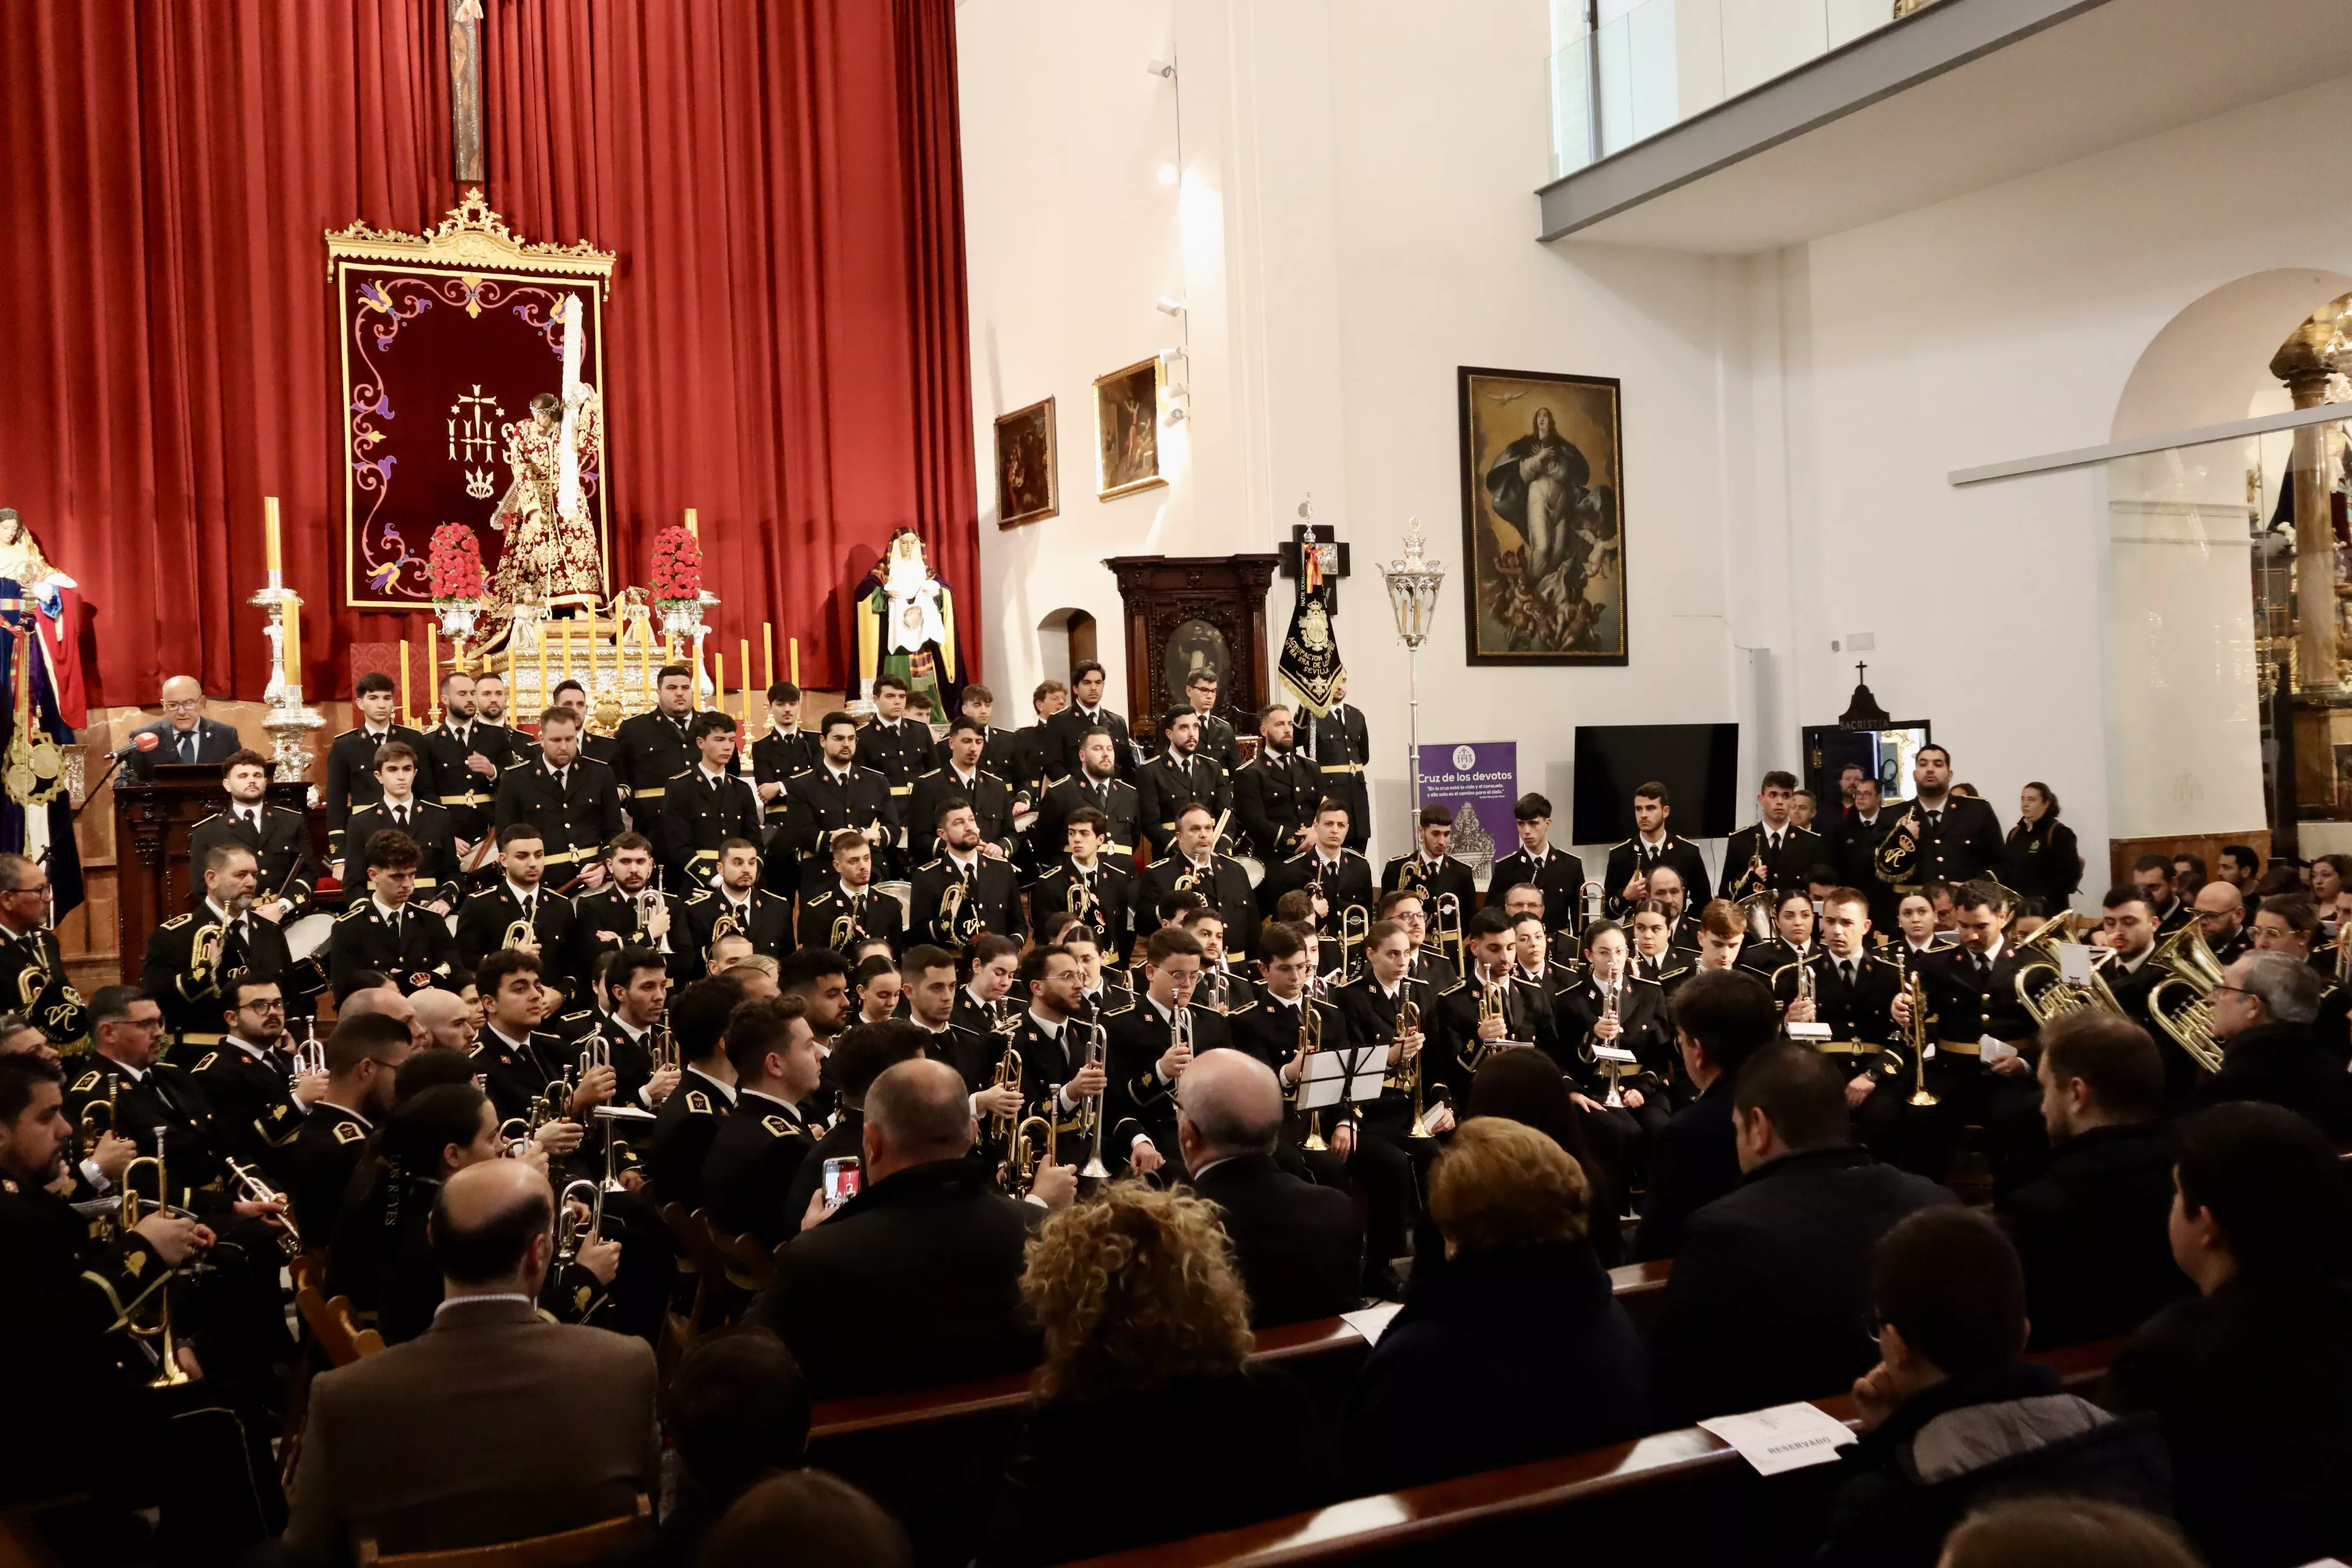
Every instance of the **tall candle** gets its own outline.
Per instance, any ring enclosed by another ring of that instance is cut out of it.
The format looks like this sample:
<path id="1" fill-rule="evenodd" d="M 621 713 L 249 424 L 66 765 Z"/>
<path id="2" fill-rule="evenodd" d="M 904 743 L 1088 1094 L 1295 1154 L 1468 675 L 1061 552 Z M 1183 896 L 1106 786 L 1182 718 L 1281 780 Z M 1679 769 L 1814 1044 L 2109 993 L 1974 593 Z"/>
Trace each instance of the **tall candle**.
<path id="1" fill-rule="evenodd" d="M 713 649 L 714 708 L 723 712 L 725 705 L 723 649 Z"/>
<path id="2" fill-rule="evenodd" d="M 799 684 L 800 672 L 798 666 L 797 637 L 793 637 L 788 640 L 788 649 L 790 671 L 788 679 L 796 688 Z"/>
<path id="3" fill-rule="evenodd" d="M 698 528 L 696 508 L 687 508 L 684 511 L 684 521 L 689 535 L 698 540 Z"/>
<path id="4" fill-rule="evenodd" d="M 567 680 L 573 678 L 572 658 L 573 652 L 572 625 L 570 621 L 560 622 L 561 670 L 562 678 Z"/>
<path id="5" fill-rule="evenodd" d="M 429 722 L 436 724 L 440 721 L 440 683 L 437 660 L 437 628 L 428 621 L 426 630 L 428 685 L 428 706 L 427 716 Z"/>
<path id="6" fill-rule="evenodd" d="M 266 537 L 266 568 L 271 575 L 271 585 L 276 586 L 282 569 L 279 502 L 276 496 L 264 497 Z"/>
<path id="7" fill-rule="evenodd" d="M 762 628 L 763 665 L 764 673 L 763 687 L 772 688 L 775 683 L 775 668 L 773 658 L 772 623 L 763 622 Z"/>
<path id="8" fill-rule="evenodd" d="M 751 666 L 750 658 L 750 646 L 748 638 L 740 638 L 739 642 L 740 660 L 743 684 L 741 711 L 744 736 L 749 737 L 751 724 Z"/>
<path id="9" fill-rule="evenodd" d="M 650 703 L 654 690 L 652 658 L 653 634 L 650 620 L 645 626 L 640 647 L 640 670 L 642 693 Z"/>
<path id="10" fill-rule="evenodd" d="M 400 640 L 400 700 L 403 724 L 413 724 L 414 710 L 412 701 L 410 653 L 410 640 L 404 637 Z"/>
<path id="11" fill-rule="evenodd" d="M 285 685 L 292 691 L 299 692 L 300 685 L 301 654 L 299 611 L 300 604 L 299 597 L 289 595 L 283 601 L 282 640 Z"/>

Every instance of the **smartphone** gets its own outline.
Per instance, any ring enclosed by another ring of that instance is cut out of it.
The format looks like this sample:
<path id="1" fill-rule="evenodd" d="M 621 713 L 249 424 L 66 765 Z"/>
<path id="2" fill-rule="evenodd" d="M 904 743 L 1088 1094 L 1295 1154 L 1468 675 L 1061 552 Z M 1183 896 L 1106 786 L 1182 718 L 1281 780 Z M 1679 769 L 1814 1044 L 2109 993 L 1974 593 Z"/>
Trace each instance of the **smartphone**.
<path id="1" fill-rule="evenodd" d="M 835 1209 L 860 1191 L 862 1172 L 861 1163 L 857 1156 L 828 1158 L 823 1164 L 823 1190 L 826 1210 Z"/>

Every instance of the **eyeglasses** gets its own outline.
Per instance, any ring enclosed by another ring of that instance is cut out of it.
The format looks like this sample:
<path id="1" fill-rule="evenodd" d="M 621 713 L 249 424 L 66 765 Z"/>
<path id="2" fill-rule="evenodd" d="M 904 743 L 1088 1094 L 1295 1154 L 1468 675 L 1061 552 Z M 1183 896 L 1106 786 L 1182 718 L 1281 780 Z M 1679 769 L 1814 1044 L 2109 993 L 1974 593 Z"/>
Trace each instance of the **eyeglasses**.
<path id="1" fill-rule="evenodd" d="M 192 712 L 199 710 L 203 705 L 203 699 L 193 700 L 169 700 L 163 702 L 162 706 L 166 711 L 180 712 Z"/>
<path id="2" fill-rule="evenodd" d="M 2212 986 L 2208 993 L 2208 999 L 2226 994 L 2252 996 L 2252 993 L 2247 989 L 2224 984 Z"/>

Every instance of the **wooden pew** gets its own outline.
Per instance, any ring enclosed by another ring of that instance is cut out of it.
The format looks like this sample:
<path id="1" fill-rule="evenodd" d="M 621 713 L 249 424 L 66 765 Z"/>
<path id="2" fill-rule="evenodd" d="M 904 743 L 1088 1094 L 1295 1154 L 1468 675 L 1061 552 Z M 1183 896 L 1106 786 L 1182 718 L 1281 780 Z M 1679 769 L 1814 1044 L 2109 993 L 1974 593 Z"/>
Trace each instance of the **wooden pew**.
<path id="1" fill-rule="evenodd" d="M 1810 1563 L 1823 1530 L 1841 1469 L 1827 1465 L 1762 1479 L 1724 1442 L 1693 1426 L 1601 1448 L 1349 1501 L 1247 1527 L 1086 1560 L 1089 1568 L 1289 1568 L 1336 1563 L 1392 1565 L 1569 1558 L 1591 1563 L 1640 1562 L 1645 1568 L 1740 1563 L 1744 1565 Z M 2118 1341 L 2035 1353 L 2027 1359 L 2056 1367 L 2067 1387 L 2080 1392 L 2102 1378 Z M 1856 1419 L 1849 1395 L 1812 1402 L 1850 1425 Z"/>
<path id="2" fill-rule="evenodd" d="M 880 1500 L 917 1535 L 919 1561 L 962 1563 L 975 1548 L 1002 1473 L 1006 1444 L 1028 1400 L 1029 1376 L 1026 1373 L 950 1387 L 891 1393 L 822 1402 L 814 1410 L 808 1463 L 842 1476 Z M 1280 1365 L 1302 1380 L 1325 1413 L 1337 1412 L 1370 1346 L 1352 1327 L 1336 1318 L 1266 1330 L 1257 1335 L 1253 1359 Z M 1640 1326 L 1661 1296 L 1670 1263 L 1630 1265 L 1612 1271 L 1612 1288 Z"/>

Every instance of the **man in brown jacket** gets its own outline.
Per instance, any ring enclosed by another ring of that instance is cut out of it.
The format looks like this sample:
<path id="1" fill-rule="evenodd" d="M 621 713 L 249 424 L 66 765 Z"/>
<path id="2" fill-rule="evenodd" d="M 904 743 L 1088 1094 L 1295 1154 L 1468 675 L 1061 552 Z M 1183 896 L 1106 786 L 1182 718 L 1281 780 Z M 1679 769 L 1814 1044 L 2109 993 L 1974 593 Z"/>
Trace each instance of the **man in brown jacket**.
<path id="1" fill-rule="evenodd" d="M 353 1561 L 362 1539 L 391 1553 L 500 1542 L 575 1528 L 634 1512 L 656 1489 L 656 1361 L 645 1342 L 593 1328 L 555 1324 L 534 1305 L 552 1257 L 552 1195 L 544 1176 L 522 1162 L 495 1160 L 462 1169 L 441 1188 L 429 1224 L 446 1292 L 431 1330 L 415 1339 L 315 1380 L 284 1542 L 289 1562 L 339 1564 Z"/>

